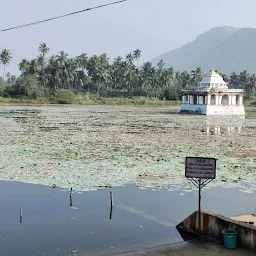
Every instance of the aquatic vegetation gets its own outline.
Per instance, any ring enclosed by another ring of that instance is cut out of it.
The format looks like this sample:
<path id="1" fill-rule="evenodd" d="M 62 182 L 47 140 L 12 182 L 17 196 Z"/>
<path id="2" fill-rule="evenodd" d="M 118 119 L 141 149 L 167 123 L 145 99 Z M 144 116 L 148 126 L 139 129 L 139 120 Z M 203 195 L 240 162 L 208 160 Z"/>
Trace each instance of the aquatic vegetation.
<path id="1" fill-rule="evenodd" d="M 176 108 L 169 107 L 161 108 L 150 107 L 146 108 L 113 106 L 109 107 L 101 106 L 43 106 L 39 107 L 25 106 L 2 106 L 0 110 L 0 137 L 1 141 L 0 150 L 0 179 L 17 181 L 54 186 L 81 191 L 95 190 L 128 184 L 135 184 L 139 187 L 144 188 L 175 190 L 184 190 L 188 193 L 193 189 L 184 176 L 185 156 L 192 156 L 213 157 L 217 158 L 217 179 L 208 186 L 239 187 L 244 181 L 252 184 L 251 189 L 255 189 L 256 164 L 255 160 L 256 152 L 256 118 L 238 119 L 231 119 L 227 118 L 217 119 L 203 116 L 187 115 L 179 115 Z"/>

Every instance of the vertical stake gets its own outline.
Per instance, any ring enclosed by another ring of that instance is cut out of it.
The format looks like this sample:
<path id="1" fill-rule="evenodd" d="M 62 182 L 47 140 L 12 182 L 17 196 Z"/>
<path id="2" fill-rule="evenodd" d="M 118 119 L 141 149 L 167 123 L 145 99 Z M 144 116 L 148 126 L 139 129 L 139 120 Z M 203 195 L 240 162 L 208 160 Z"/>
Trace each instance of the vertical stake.
<path id="1" fill-rule="evenodd" d="M 72 189 L 71 187 L 70 194 L 70 205 L 72 208 L 73 203 L 72 205 Z"/>
<path id="2" fill-rule="evenodd" d="M 113 194 L 114 193 L 110 192 L 110 220 L 112 220 L 113 204 Z"/>
<path id="3" fill-rule="evenodd" d="M 23 212 L 21 208 L 20 211 L 20 223 L 22 223 Z"/>
<path id="4" fill-rule="evenodd" d="M 110 194 L 111 207 L 113 207 L 113 193 L 111 191 Z"/>
<path id="5" fill-rule="evenodd" d="M 199 195 L 198 210 L 198 224 L 199 236 L 201 236 L 201 179 L 200 177 L 198 181 L 199 183 Z"/>

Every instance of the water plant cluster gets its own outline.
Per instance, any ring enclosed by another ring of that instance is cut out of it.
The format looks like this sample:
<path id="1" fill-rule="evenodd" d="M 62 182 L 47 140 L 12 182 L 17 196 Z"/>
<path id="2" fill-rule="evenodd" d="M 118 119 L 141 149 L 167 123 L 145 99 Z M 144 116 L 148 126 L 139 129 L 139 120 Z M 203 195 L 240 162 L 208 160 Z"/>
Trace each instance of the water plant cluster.
<path id="1" fill-rule="evenodd" d="M 66 105 L 65 107 L 57 106 L 32 107 L 6 106 L 1 108 L 0 117 L 1 130 L 0 135 L 1 142 L 0 151 L 0 178 L 6 180 L 12 180 L 38 184 L 53 185 L 68 189 L 72 188 L 76 191 L 85 191 L 134 184 L 142 188 L 173 190 L 184 190 L 188 193 L 193 189 L 184 176 L 185 156 L 217 157 L 217 178 L 210 186 L 240 187 L 241 190 L 250 193 L 255 189 L 256 160 L 255 156 L 256 148 L 255 138 L 256 124 L 256 118 L 250 118 L 235 120 L 213 119 L 203 116 L 179 115 L 174 107 L 162 108 L 83 106 L 72 106 Z M 250 184 L 249 188 L 243 185 Z"/>

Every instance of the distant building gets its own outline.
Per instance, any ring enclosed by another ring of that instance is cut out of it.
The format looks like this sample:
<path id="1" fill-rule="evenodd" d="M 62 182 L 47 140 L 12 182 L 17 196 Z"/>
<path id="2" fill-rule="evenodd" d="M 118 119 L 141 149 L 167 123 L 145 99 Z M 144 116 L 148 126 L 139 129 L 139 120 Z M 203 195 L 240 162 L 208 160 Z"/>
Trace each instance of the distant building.
<path id="1" fill-rule="evenodd" d="M 245 115 L 243 103 L 244 90 L 240 89 L 229 89 L 227 84 L 219 74 L 212 69 L 208 74 L 203 77 L 202 81 L 198 83 L 197 88 L 188 90 L 183 90 L 182 103 L 180 107 L 181 113 L 189 113 L 193 112 L 206 115 Z"/>

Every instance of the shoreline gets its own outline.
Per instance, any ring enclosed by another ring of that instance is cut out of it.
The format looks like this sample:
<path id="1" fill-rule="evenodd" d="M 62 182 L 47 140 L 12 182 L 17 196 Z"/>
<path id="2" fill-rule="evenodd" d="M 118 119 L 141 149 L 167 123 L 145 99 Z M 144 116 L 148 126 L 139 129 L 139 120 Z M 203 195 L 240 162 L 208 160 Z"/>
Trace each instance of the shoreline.
<path id="1" fill-rule="evenodd" d="M 111 106 L 163 106 L 180 106 L 181 101 L 172 101 L 153 99 L 144 97 L 132 98 L 109 98 L 105 97 L 93 98 L 92 99 L 88 98 L 77 98 L 71 103 L 60 103 L 54 100 L 51 100 L 47 98 L 29 99 L 2 98 L 0 96 L 0 105 L 98 105 L 102 106 L 106 105 Z"/>

